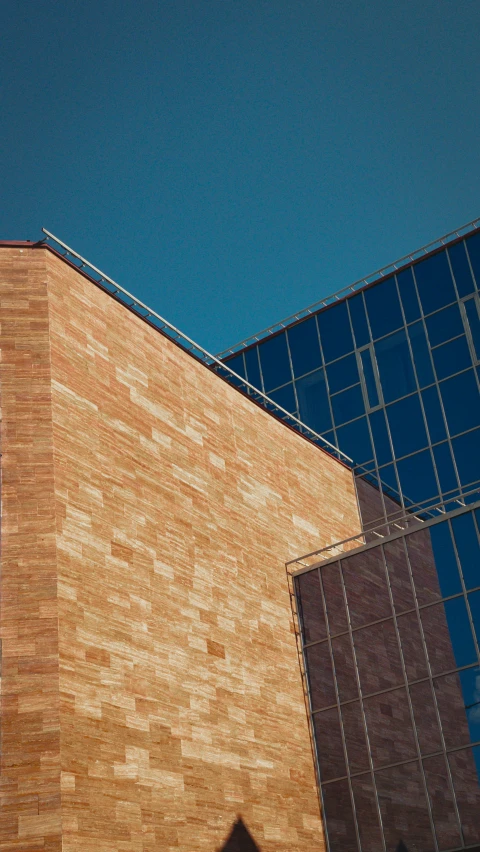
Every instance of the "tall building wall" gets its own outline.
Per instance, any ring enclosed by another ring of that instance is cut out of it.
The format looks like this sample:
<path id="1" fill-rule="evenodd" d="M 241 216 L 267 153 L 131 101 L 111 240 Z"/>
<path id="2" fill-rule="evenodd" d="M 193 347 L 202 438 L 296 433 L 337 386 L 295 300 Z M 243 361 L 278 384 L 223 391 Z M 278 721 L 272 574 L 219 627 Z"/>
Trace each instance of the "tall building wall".
<path id="1" fill-rule="evenodd" d="M 306 852 L 323 846 L 317 793 L 284 564 L 298 552 L 358 533 L 359 521 L 351 471 L 276 420 L 146 324 L 47 249 L 0 249 L 1 388 L 3 413 L 1 630 L 3 643 L 2 720 L 2 850 L 113 850 L 212 851 L 222 849 L 235 821 L 241 817 L 261 852 Z"/>

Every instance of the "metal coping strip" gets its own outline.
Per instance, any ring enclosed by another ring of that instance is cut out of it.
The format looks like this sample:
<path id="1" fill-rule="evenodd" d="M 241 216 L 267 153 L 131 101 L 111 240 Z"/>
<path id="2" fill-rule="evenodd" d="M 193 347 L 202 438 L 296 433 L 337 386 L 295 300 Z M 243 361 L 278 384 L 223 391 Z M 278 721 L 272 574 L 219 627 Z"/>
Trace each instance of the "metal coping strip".
<path id="1" fill-rule="evenodd" d="M 347 295 L 355 292 L 362 287 L 377 281 L 386 275 L 395 273 L 399 267 L 416 260 L 457 237 L 461 237 L 480 228 L 480 217 L 471 221 L 404 256 L 326 297 L 317 301 L 298 312 L 247 338 L 217 354 L 218 360 L 241 352 L 249 346 L 257 343 L 283 329 L 297 320 L 303 319 L 314 313 L 321 308 L 340 300 Z"/>
<path id="2" fill-rule="evenodd" d="M 80 269 L 87 267 L 101 277 L 96 283 L 101 284 L 105 281 L 115 289 L 112 295 L 120 295 L 130 300 L 132 304 L 125 303 L 130 308 L 142 319 L 147 320 L 152 316 L 162 324 L 159 330 L 164 332 L 183 347 L 184 351 L 195 354 L 197 358 L 209 367 L 215 370 L 220 369 L 222 373 L 227 373 L 242 385 L 254 394 L 256 398 L 260 397 L 276 413 L 280 415 L 282 420 L 293 421 L 307 437 L 324 447 L 330 454 L 339 458 L 350 467 L 355 466 L 352 459 L 293 415 L 256 388 L 244 378 L 233 371 L 225 364 L 194 341 L 116 282 L 46 229 L 42 227 L 42 232 L 52 241 L 63 248 L 67 254 L 77 259 L 81 264 Z"/>

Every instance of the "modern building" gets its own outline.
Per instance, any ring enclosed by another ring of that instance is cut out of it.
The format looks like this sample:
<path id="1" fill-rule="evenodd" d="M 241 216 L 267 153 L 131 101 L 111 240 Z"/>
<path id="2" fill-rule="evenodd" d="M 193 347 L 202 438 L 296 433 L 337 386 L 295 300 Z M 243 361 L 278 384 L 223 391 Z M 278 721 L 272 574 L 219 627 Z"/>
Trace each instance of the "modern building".
<path id="1" fill-rule="evenodd" d="M 480 849 L 480 466 L 477 440 L 480 430 L 477 365 L 479 323 L 480 235 L 474 224 L 405 260 L 216 359 L 51 234 L 48 241 L 0 243 L 1 538 L 0 631 L 2 642 L 0 793 L 0 848 L 9 852 L 208 852 L 448 852 Z"/>

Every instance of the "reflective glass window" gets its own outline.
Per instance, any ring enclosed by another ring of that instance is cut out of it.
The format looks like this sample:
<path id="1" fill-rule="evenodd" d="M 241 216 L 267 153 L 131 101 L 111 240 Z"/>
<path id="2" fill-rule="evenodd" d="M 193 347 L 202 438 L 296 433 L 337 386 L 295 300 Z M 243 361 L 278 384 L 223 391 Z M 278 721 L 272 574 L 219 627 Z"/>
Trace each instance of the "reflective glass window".
<path id="1" fill-rule="evenodd" d="M 305 652 L 310 690 L 310 696 L 313 710 L 320 710 L 336 703 L 336 698 L 333 679 L 333 672 L 328 642 L 323 642 L 306 647 Z"/>
<path id="2" fill-rule="evenodd" d="M 426 798 L 422 779 L 418 762 L 414 762 L 390 768 L 375 773 L 378 795 L 382 814 L 387 852 L 410 852 L 424 850 L 433 850 L 435 847 L 431 831 Z"/>
<path id="3" fill-rule="evenodd" d="M 480 644 L 480 591 L 476 591 L 468 595 L 468 599 L 477 640 Z"/>
<path id="4" fill-rule="evenodd" d="M 318 368 L 322 365 L 318 334 L 316 321 L 316 317 L 313 316 L 293 326 L 288 329 L 288 337 L 293 368 L 294 376 L 299 377 Z"/>
<path id="5" fill-rule="evenodd" d="M 449 754 L 448 758 L 451 770 L 461 822 L 462 829 L 466 846 L 480 841 L 480 821 L 478 817 L 480 810 L 480 747 L 464 749 Z"/>
<path id="6" fill-rule="evenodd" d="M 358 848 L 349 787 L 347 780 L 325 785 L 322 789 L 323 804 L 325 814 L 330 852 L 344 852 L 348 850 L 352 852 L 357 852 Z"/>
<path id="7" fill-rule="evenodd" d="M 480 667 L 476 666 L 473 668 L 464 670 L 459 673 L 462 688 L 463 698 L 471 742 L 480 742 Z"/>
<path id="8" fill-rule="evenodd" d="M 365 413 L 364 403 L 360 385 L 358 385 L 341 392 L 331 397 L 331 402 L 334 419 L 336 424 L 341 424 L 351 420 Z"/>
<path id="9" fill-rule="evenodd" d="M 403 494 L 410 501 L 410 505 L 414 505 L 428 500 L 438 494 L 438 488 L 434 472 L 430 451 L 426 450 L 397 462 L 397 467 Z"/>
<path id="10" fill-rule="evenodd" d="M 324 356 L 326 362 L 333 360 L 353 351 L 353 342 L 346 302 L 344 301 L 336 304 L 319 313 L 317 316 Z"/>
<path id="11" fill-rule="evenodd" d="M 351 423 L 337 428 L 337 433 L 339 448 L 355 462 L 359 464 L 369 461 L 373 456 L 373 452 L 366 418 L 363 417 Z"/>
<path id="12" fill-rule="evenodd" d="M 421 394 L 427 422 L 431 442 L 443 441 L 447 436 L 437 388 L 436 386 L 432 386 L 424 390 Z"/>
<path id="13" fill-rule="evenodd" d="M 369 769 L 369 764 L 365 730 L 361 708 L 359 702 L 354 702 L 342 706 L 341 710 L 349 767 L 351 772 L 365 771 Z"/>
<path id="14" fill-rule="evenodd" d="M 480 398 L 475 375 L 472 369 L 461 374 L 442 382 L 440 388 L 447 421 L 451 435 L 457 434 L 480 424 Z"/>
<path id="15" fill-rule="evenodd" d="M 384 849 L 376 804 L 376 798 L 370 774 L 352 778 L 352 787 L 358 823 L 359 832 L 362 850 L 368 850 L 368 852 L 384 852 Z"/>
<path id="16" fill-rule="evenodd" d="M 480 360 L 480 303 L 478 298 L 472 298 L 464 301 L 463 305 L 464 307 L 466 322 L 470 334 L 473 350 L 474 361 Z"/>
<path id="17" fill-rule="evenodd" d="M 327 781 L 346 775 L 346 769 L 342 737 L 338 712 L 336 707 L 314 714 L 313 719 L 319 759 L 321 780 Z"/>
<path id="18" fill-rule="evenodd" d="M 422 411 L 418 395 L 418 393 L 386 407 L 387 413 L 394 450 L 397 458 L 424 448 L 428 444 Z"/>
<path id="19" fill-rule="evenodd" d="M 401 688 L 365 699 L 364 704 L 368 733 L 371 746 L 373 762 L 375 767 L 415 757 L 416 753 L 411 716 L 405 688 Z"/>
<path id="20" fill-rule="evenodd" d="M 463 325 L 458 304 L 454 304 L 426 318 L 426 325 L 431 348 L 451 339 L 463 333 Z"/>
<path id="21" fill-rule="evenodd" d="M 383 467 L 379 469 L 379 475 L 383 492 L 394 500 L 399 502 L 400 496 L 399 485 L 394 465 L 392 464 Z M 395 511 L 398 511 L 398 507 L 395 507 Z M 387 513 L 388 511 L 388 505 L 387 507 Z"/>
<path id="22" fill-rule="evenodd" d="M 300 616 L 302 624 L 303 638 L 306 643 L 324 639 L 327 635 L 318 571 L 311 571 L 294 578 L 296 592 L 299 603 Z"/>
<path id="23" fill-rule="evenodd" d="M 284 332 L 263 342 L 258 346 L 265 392 L 291 381 L 292 379 L 290 364 L 287 347 L 286 335 Z"/>
<path id="24" fill-rule="evenodd" d="M 385 403 L 406 395 L 416 389 L 415 378 L 405 332 L 400 331 L 380 341 L 375 344 L 375 351 Z"/>
<path id="25" fill-rule="evenodd" d="M 397 613 L 414 608 L 415 604 L 404 540 L 402 537 L 389 543 L 385 544 L 383 548 L 389 576 L 394 606 Z"/>
<path id="26" fill-rule="evenodd" d="M 260 373 L 258 354 L 258 347 L 256 346 L 249 349 L 245 350 L 244 354 L 248 381 L 256 388 L 262 391 L 262 385 Z"/>
<path id="27" fill-rule="evenodd" d="M 366 401 L 369 409 L 375 408 L 379 403 L 379 396 L 373 361 L 373 351 L 371 347 L 369 347 L 359 352 L 359 356 L 361 360 L 361 368 L 364 385 L 364 392 L 366 397 Z"/>
<path id="28" fill-rule="evenodd" d="M 480 587 L 480 551 L 478 538 L 472 513 L 468 512 L 452 519 L 452 527 L 458 554 L 462 568 L 462 572 L 466 588 L 473 588 Z"/>
<path id="29" fill-rule="evenodd" d="M 372 621 L 392 615 L 385 570 L 380 547 L 350 556 L 342 560 L 343 573 L 352 626 L 355 628 Z M 365 600 L 369 600 L 369 606 L 365 607 Z"/>
<path id="30" fill-rule="evenodd" d="M 363 298 L 363 293 L 359 294 L 348 299 L 347 303 L 350 314 L 356 346 L 360 347 L 369 343 L 370 337 L 366 316 Z"/>
<path id="31" fill-rule="evenodd" d="M 320 369 L 301 379 L 296 381 L 296 388 L 300 415 L 300 419 L 314 430 L 320 433 L 324 432 L 332 428 L 331 418 L 325 379 L 324 370 Z"/>
<path id="32" fill-rule="evenodd" d="M 236 373 L 244 378 L 246 378 L 245 364 L 244 363 L 243 353 L 225 361 L 226 366 L 227 366 Z M 239 385 L 240 387 L 244 386 L 239 382 L 234 380 L 233 378 L 229 377 L 229 381 Z"/>
<path id="33" fill-rule="evenodd" d="M 424 327 L 422 322 L 418 322 L 409 327 L 408 332 L 419 385 L 424 387 L 433 383 L 434 377 L 431 360 L 426 338 Z"/>
<path id="34" fill-rule="evenodd" d="M 442 494 L 447 494 L 451 492 L 455 492 L 458 488 L 457 478 L 453 462 L 452 455 L 449 444 L 446 442 L 433 447 L 433 453 L 441 490 Z"/>
<path id="35" fill-rule="evenodd" d="M 457 300 L 445 250 L 434 255 L 414 265 L 414 272 L 420 297 L 425 315 Z"/>
<path id="36" fill-rule="evenodd" d="M 407 324 L 416 320 L 420 317 L 420 308 L 411 266 L 397 274 L 397 279 L 401 300 Z"/>
<path id="37" fill-rule="evenodd" d="M 440 850 L 454 849 L 463 845 L 455 810 L 453 793 L 450 783 L 444 755 L 427 758 L 423 762 L 424 770 L 438 844 Z"/>
<path id="38" fill-rule="evenodd" d="M 458 672 L 454 672 L 445 676 L 434 679 L 433 684 L 445 742 L 447 749 L 470 745 L 470 736 L 462 692 L 460 677 Z"/>
<path id="39" fill-rule="evenodd" d="M 281 407 L 290 412 L 294 413 L 296 410 L 296 404 L 295 395 L 292 382 L 291 383 L 275 391 L 271 391 L 269 394 L 270 398 Z"/>
<path id="40" fill-rule="evenodd" d="M 321 569 L 321 576 L 325 597 L 328 621 L 331 634 L 341 633 L 348 629 L 348 624 L 341 580 L 339 563 L 333 563 Z"/>
<path id="41" fill-rule="evenodd" d="M 342 634 L 344 635 L 332 638 L 332 647 L 335 669 L 340 702 L 358 698 L 358 691 L 351 639 L 349 634 Z"/>
<path id="42" fill-rule="evenodd" d="M 409 685 L 409 690 L 420 748 L 422 754 L 427 754 L 442 750 L 442 743 L 440 729 L 433 695 L 431 682 L 429 680 Z"/>
<path id="43" fill-rule="evenodd" d="M 452 447 L 459 475 L 460 481 L 463 486 L 476 483 L 480 480 L 480 455 L 479 451 L 480 441 L 480 430 L 476 429 L 452 440 Z"/>
<path id="44" fill-rule="evenodd" d="M 442 596 L 446 597 L 460 593 L 462 589 L 455 552 L 448 524 L 446 521 L 442 523 L 433 525 L 429 529 L 432 551 L 440 588 Z"/>
<path id="45" fill-rule="evenodd" d="M 477 659 L 470 623 L 467 612 L 464 597 L 459 597 L 421 610 L 421 617 L 433 675 L 441 672 L 475 663 Z"/>
<path id="46" fill-rule="evenodd" d="M 369 418 L 372 431 L 375 453 L 379 466 L 391 462 L 392 458 L 392 452 L 386 424 L 385 414 L 383 410 L 379 410 L 370 414 Z"/>
<path id="47" fill-rule="evenodd" d="M 408 681 L 416 681 L 429 675 L 427 661 L 423 645 L 421 632 L 417 612 L 415 611 L 398 616 L 397 623 L 407 677 Z"/>
<path id="48" fill-rule="evenodd" d="M 437 571 L 434 558 L 430 532 L 429 528 L 407 535 L 406 539 L 409 558 L 415 585 L 418 601 L 420 605 L 425 605 L 440 598 L 441 594 Z"/>
<path id="49" fill-rule="evenodd" d="M 474 292 L 475 288 L 465 248 L 465 243 L 462 241 L 447 249 L 450 259 L 458 293 L 460 297 L 468 295 Z"/>
<path id="50" fill-rule="evenodd" d="M 353 637 L 362 691 L 364 695 L 373 693 L 399 685 L 404 682 L 397 638 L 392 619 L 354 631 Z"/>
<path id="51" fill-rule="evenodd" d="M 395 278 L 392 277 L 363 291 L 373 339 L 382 337 L 403 326 L 403 320 L 397 292 Z"/>
<path id="52" fill-rule="evenodd" d="M 464 334 L 462 336 L 454 340 L 444 344 L 432 350 L 432 354 L 438 380 L 441 380 L 470 367 L 472 363 L 469 348 Z"/>
<path id="53" fill-rule="evenodd" d="M 480 231 L 465 239 L 465 242 L 473 271 L 477 284 L 477 288 L 479 287 L 480 277 Z"/>
<path id="54" fill-rule="evenodd" d="M 359 376 L 355 354 L 353 353 L 341 359 L 329 364 L 326 369 L 330 393 L 333 394 L 359 382 Z"/>

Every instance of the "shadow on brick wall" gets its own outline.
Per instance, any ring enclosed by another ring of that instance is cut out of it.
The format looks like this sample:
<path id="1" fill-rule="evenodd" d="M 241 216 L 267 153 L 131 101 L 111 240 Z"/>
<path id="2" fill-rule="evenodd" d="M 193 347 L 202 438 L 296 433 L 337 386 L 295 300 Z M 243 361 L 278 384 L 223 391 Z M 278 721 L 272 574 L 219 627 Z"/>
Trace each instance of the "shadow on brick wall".
<path id="1" fill-rule="evenodd" d="M 229 836 L 225 843 L 217 852 L 261 852 L 241 818 L 239 818 L 235 823 Z"/>

